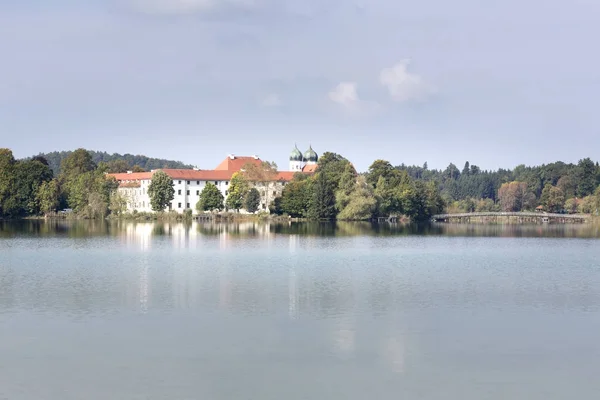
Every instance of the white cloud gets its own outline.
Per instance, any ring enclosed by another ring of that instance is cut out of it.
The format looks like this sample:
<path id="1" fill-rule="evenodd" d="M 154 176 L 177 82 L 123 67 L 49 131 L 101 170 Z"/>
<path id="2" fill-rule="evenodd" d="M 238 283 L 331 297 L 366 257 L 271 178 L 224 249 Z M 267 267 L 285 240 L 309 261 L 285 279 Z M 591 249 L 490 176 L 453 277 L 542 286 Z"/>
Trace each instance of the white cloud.
<path id="1" fill-rule="evenodd" d="M 393 100 L 400 102 L 406 102 L 416 100 L 423 100 L 434 92 L 434 88 L 423 80 L 421 76 L 408 71 L 409 60 L 403 60 L 389 68 L 384 68 L 380 74 L 380 83 L 387 88 L 389 93 Z"/>
<path id="2" fill-rule="evenodd" d="M 280 96 L 276 93 L 271 93 L 262 98 L 261 102 L 260 102 L 263 107 L 277 107 L 283 104 L 282 103 Z"/>
<path id="3" fill-rule="evenodd" d="M 356 82 L 342 82 L 327 94 L 330 100 L 335 103 L 343 107 L 345 111 L 355 115 L 369 115 L 380 109 L 378 104 L 374 102 L 361 100 L 358 95 Z"/>
<path id="4" fill-rule="evenodd" d="M 360 101 L 358 97 L 357 88 L 357 84 L 354 82 L 340 82 L 333 90 L 329 92 L 329 96 L 330 100 L 343 106 L 349 108 L 356 106 Z"/>
<path id="5" fill-rule="evenodd" d="M 223 6 L 228 6 L 251 7 L 257 5 L 257 0 L 131 0 L 134 6 L 140 11 L 152 14 L 190 14 L 208 11 Z"/>

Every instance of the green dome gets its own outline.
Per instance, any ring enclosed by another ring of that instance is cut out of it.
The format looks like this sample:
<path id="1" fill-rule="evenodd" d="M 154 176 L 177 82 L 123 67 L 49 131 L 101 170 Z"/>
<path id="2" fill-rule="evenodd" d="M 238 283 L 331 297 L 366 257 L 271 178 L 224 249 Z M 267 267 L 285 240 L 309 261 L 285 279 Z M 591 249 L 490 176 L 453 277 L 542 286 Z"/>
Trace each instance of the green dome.
<path id="1" fill-rule="evenodd" d="M 290 155 L 290 161 L 303 161 L 303 157 L 302 154 L 296 145 L 295 148 L 293 150 Z"/>
<path id="2" fill-rule="evenodd" d="M 304 159 L 308 162 L 315 162 L 315 164 L 318 160 L 318 156 L 316 152 L 312 149 L 312 146 L 309 146 L 309 148 L 304 154 Z"/>

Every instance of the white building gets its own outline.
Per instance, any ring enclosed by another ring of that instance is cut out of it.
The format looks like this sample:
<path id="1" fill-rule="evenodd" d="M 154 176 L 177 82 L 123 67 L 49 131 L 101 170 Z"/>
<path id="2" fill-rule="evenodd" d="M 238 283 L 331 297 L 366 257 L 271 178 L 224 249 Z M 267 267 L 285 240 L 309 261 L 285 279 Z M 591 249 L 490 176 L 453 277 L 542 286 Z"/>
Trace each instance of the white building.
<path id="1" fill-rule="evenodd" d="M 174 210 L 180 213 L 187 209 L 191 209 L 196 214 L 196 205 L 200 199 L 200 195 L 207 183 L 212 183 L 220 190 L 224 198 L 227 198 L 230 181 L 234 173 L 241 171 L 243 166 L 249 163 L 261 166 L 262 162 L 258 156 L 243 157 L 230 155 L 213 170 L 183 169 L 161 169 L 172 179 L 175 192 L 174 197 L 169 206 L 166 210 Z M 276 197 L 280 196 L 286 183 L 292 180 L 294 173 L 299 172 L 310 174 L 315 171 L 318 158 L 317 154 L 311 148 L 303 155 L 298 156 L 299 151 L 296 147 L 290 157 L 290 171 L 279 171 L 272 182 L 257 182 L 253 184 L 258 190 L 261 195 L 261 203 L 258 210 L 268 211 L 271 203 Z M 109 174 L 120 182 L 118 192 L 126 198 L 128 211 L 151 212 L 150 198 L 148 194 L 148 189 L 152 176 L 157 170 L 137 173 L 132 172 Z"/>

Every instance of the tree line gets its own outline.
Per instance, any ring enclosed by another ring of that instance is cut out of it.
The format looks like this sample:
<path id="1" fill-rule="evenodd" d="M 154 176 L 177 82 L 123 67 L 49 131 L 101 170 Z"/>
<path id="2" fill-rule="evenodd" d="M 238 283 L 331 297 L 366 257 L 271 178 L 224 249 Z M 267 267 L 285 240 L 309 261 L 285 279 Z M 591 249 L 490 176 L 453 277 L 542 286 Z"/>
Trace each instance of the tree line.
<path id="1" fill-rule="evenodd" d="M 0 149 L 0 217 L 16 218 L 54 213 L 59 210 L 70 209 L 79 216 L 85 218 L 102 218 L 109 214 L 109 208 L 111 197 L 118 187 L 118 182 L 113 178 L 108 178 L 105 174 L 108 170 L 107 163 L 96 164 L 92 159 L 91 153 L 83 149 L 79 149 L 71 153 L 62 160 L 59 174 L 55 175 L 47 159 L 41 156 L 37 156 L 30 159 L 16 160 L 9 149 Z"/>
<path id="2" fill-rule="evenodd" d="M 466 162 L 462 170 L 452 163 L 444 170 L 429 169 L 426 162 L 423 166 L 407 166 L 403 164 L 395 168 L 405 171 L 413 178 L 425 182 L 436 182 L 447 206 L 447 212 L 520 211 L 528 211 L 541 210 L 549 212 L 588 213 L 596 213 L 600 208 L 600 165 L 589 158 L 584 158 L 575 163 L 556 162 L 539 166 L 531 166 L 519 165 L 513 169 L 499 169 L 495 171 L 482 170 L 477 166 Z"/>
<path id="3" fill-rule="evenodd" d="M 277 166 L 273 163 L 264 162 L 260 165 L 248 164 L 232 177 L 227 195 L 223 196 L 216 186 L 207 183 L 195 208 L 200 211 L 241 211 L 256 212 L 264 201 L 272 214 L 311 219 L 367 220 L 379 217 L 404 216 L 416 221 L 427 220 L 433 214 L 444 212 L 505 211 L 533 211 L 597 213 L 600 208 L 600 165 L 587 157 L 576 164 L 559 162 L 530 167 L 521 164 L 512 170 L 485 171 L 467 161 L 461 170 L 451 163 L 445 170 L 429 169 L 426 162 L 423 166 L 394 165 L 384 160 L 375 160 L 366 172 L 359 174 L 349 160 L 334 152 L 326 152 L 320 157 L 315 174 L 296 173 L 290 182 L 286 182 L 282 191 L 276 191 Z M 98 218 L 113 214 L 123 214 L 126 210 L 127 200 L 117 193 L 118 182 L 105 174 L 111 172 L 121 172 L 134 169 L 126 160 L 94 161 L 94 154 L 107 154 L 78 149 L 74 151 L 48 154 L 63 154 L 57 174 L 47 159 L 43 155 L 17 161 L 9 149 L 0 149 L 0 217 L 15 218 L 47 214 L 68 208 L 83 218 Z M 161 211 L 168 207 L 174 196 L 173 182 L 167 174 L 160 172 L 153 175 L 149 192 L 154 211 Z"/>
<path id="4" fill-rule="evenodd" d="M 96 165 L 105 164 L 108 173 L 124 173 L 128 171 L 139 172 L 150 171 L 154 169 L 168 168 L 181 169 L 190 169 L 194 167 L 183 163 L 182 162 L 164 159 L 148 157 L 143 155 L 121 154 L 115 153 L 111 154 L 103 152 L 87 150 L 90 155 L 91 159 Z M 42 153 L 35 157 L 45 159 L 56 177 L 60 174 L 62 161 L 73 153 L 72 151 L 54 151 L 56 152 Z"/>

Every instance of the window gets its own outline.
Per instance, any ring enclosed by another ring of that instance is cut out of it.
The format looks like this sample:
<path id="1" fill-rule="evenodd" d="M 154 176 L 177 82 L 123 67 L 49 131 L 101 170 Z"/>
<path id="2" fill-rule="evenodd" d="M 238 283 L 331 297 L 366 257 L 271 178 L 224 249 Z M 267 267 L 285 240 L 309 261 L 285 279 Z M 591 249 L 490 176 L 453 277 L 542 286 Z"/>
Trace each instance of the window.
<path id="1" fill-rule="evenodd" d="M 187 190 L 186 193 L 188 195 L 190 195 L 190 190 Z"/>
<path id="2" fill-rule="evenodd" d="M 275 192 L 277 191 L 273 191 L 273 196 L 276 196 L 277 193 Z"/>
<path id="3" fill-rule="evenodd" d="M 229 181 L 227 181 L 226 180 L 225 185 L 229 185 Z"/>
<path id="4" fill-rule="evenodd" d="M 218 181 L 215 181 L 214 184 L 217 185 L 218 185 Z"/>
<path id="5" fill-rule="evenodd" d="M 226 195 L 228 195 L 228 191 L 226 189 L 225 194 Z"/>
<path id="6" fill-rule="evenodd" d="M 181 195 L 181 190 L 178 190 L 178 195 Z"/>
<path id="7" fill-rule="evenodd" d="M 190 183 L 190 181 L 187 181 L 188 186 Z"/>
<path id="8" fill-rule="evenodd" d="M 187 208 L 190 209 L 190 203 L 187 203 Z"/>
<path id="9" fill-rule="evenodd" d="M 183 182 L 180 180 L 179 179 L 178 184 L 181 184 Z"/>
<path id="10" fill-rule="evenodd" d="M 196 181 L 196 184 L 199 185 L 200 183 L 200 181 Z"/>
<path id="11" fill-rule="evenodd" d="M 198 196 L 200 195 L 200 191 L 198 189 L 196 192 L 197 197 Z"/>
<path id="12" fill-rule="evenodd" d="M 182 203 L 178 203 L 178 208 L 181 208 Z"/>

